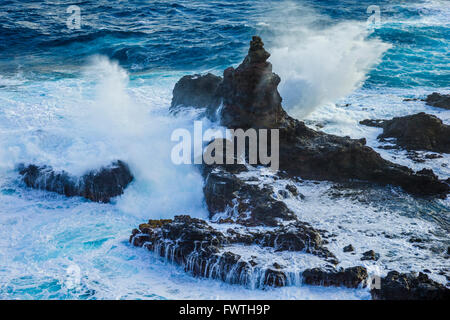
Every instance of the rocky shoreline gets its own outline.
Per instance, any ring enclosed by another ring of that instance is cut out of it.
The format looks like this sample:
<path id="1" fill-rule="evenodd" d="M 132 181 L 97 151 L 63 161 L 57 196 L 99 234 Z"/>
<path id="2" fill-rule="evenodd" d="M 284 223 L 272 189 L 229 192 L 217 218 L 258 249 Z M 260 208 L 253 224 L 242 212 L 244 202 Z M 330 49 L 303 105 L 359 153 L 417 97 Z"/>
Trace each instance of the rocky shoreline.
<path id="1" fill-rule="evenodd" d="M 265 60 L 271 55 L 264 50 L 261 39 L 257 37 L 252 40 L 248 55 L 237 69 L 229 68 L 225 70 L 223 79 L 210 74 L 203 76 L 199 75 L 189 78 L 183 77 L 174 89 L 171 111 L 175 113 L 190 105 L 194 105 L 199 100 L 198 96 L 189 103 L 190 92 L 204 92 L 204 98 L 200 107 L 206 108 L 206 114 L 220 114 L 220 123 L 227 128 L 252 128 L 279 129 L 280 146 L 279 153 L 281 171 L 291 177 L 301 177 L 305 179 L 340 182 L 354 179 L 372 182 L 378 184 L 399 186 L 413 195 L 446 197 L 450 190 L 449 185 L 433 176 L 413 171 L 406 167 L 395 164 L 384 159 L 372 149 L 365 145 L 365 139 L 358 140 L 328 134 L 308 128 L 304 123 L 289 116 L 281 106 L 282 99 L 277 90 L 280 79 L 272 70 L 272 65 Z M 203 81 L 210 81 L 214 84 L 207 87 Z M 216 97 L 222 97 L 223 102 L 220 106 Z M 183 104 L 176 104 L 182 100 Z"/>
<path id="2" fill-rule="evenodd" d="M 450 110 L 450 95 L 448 94 L 442 94 L 435 92 L 425 97 L 427 98 L 423 100 L 427 103 L 427 105 L 433 106 L 439 108 Z"/>
<path id="3" fill-rule="evenodd" d="M 359 123 L 368 126 L 383 128 L 383 133 L 378 136 L 379 141 L 385 141 L 390 138 L 394 138 L 398 147 L 410 150 L 420 150 L 431 151 L 439 153 L 450 153 L 450 126 L 443 123 L 440 119 L 435 116 L 423 112 L 413 115 L 393 118 L 392 120 L 364 120 Z"/>
<path id="4" fill-rule="evenodd" d="M 134 178 L 127 164 L 122 161 L 118 160 L 108 166 L 95 170 L 89 172 L 80 177 L 74 177 L 64 171 L 56 172 L 49 166 L 23 165 L 19 165 L 18 171 L 22 177 L 22 181 L 29 187 L 58 193 L 69 197 L 80 196 L 93 201 L 107 203 L 112 198 L 123 194 L 125 188 L 132 182 Z"/>
<path id="5" fill-rule="evenodd" d="M 275 190 L 273 186 L 245 176 L 252 170 L 259 170 L 261 175 L 266 168 L 263 163 L 251 166 L 247 164 L 220 165 L 216 164 L 199 166 L 204 181 L 203 190 L 210 219 L 204 220 L 181 215 L 165 220 L 150 220 L 133 230 L 129 240 L 133 246 L 142 247 L 167 260 L 178 265 L 194 276 L 209 278 L 260 289 L 302 284 L 369 289 L 373 299 L 447 299 L 450 289 L 430 279 L 426 274 L 404 274 L 393 270 L 380 280 L 380 286 L 374 286 L 374 277 L 364 265 L 341 266 L 336 254 L 329 249 L 328 232 L 303 221 L 282 200 L 288 198 L 301 200 L 303 196 L 294 183 L 287 183 L 283 189 Z M 277 88 L 281 79 L 272 70 L 272 65 L 266 60 L 271 56 L 265 49 L 261 38 L 254 36 L 245 60 L 236 68 L 227 68 L 221 78 L 211 74 L 182 77 L 175 86 L 170 111 L 175 117 L 188 108 L 202 109 L 202 115 L 229 129 L 279 129 L 279 171 L 272 174 L 274 179 L 327 181 L 339 183 L 363 182 L 371 186 L 394 186 L 417 198 L 445 199 L 450 191 L 449 180 L 443 181 L 431 170 L 424 169 L 416 172 L 409 168 L 386 160 L 366 144 L 365 139 L 354 139 L 327 134 L 307 127 L 305 123 L 290 117 L 282 107 L 282 99 Z M 71 176 L 66 171 L 56 172 L 49 166 L 21 165 L 18 170 L 25 185 L 32 188 L 50 191 L 69 196 L 80 196 L 93 201 L 107 203 L 114 197 L 121 195 L 134 178 L 127 164 L 119 160 L 106 167 L 90 171 L 80 177 Z M 395 138 L 398 146 L 410 150 L 425 150 L 448 153 L 450 149 L 450 127 L 434 116 L 420 114 L 388 120 L 363 120 L 361 124 L 383 128 L 379 139 Z M 313 261 L 314 267 L 293 268 L 288 264 L 279 263 L 277 258 L 287 254 L 298 261 Z M 443 108 L 449 103 L 446 95 L 432 94 L 427 99 L 428 104 Z M 369 249 L 361 257 L 360 261 L 377 261 L 381 255 Z M 351 244 L 340 249 L 350 254 L 355 250 Z"/>
<path id="6" fill-rule="evenodd" d="M 305 223 L 297 222 L 276 228 L 269 232 L 265 231 L 247 230 L 243 233 L 237 232 L 231 228 L 221 232 L 204 220 L 192 218 L 188 216 L 177 216 L 172 220 L 152 220 L 140 225 L 138 229 L 133 230 L 130 241 L 134 246 L 143 247 L 168 260 L 178 264 L 193 275 L 221 280 L 231 284 L 239 284 L 253 288 L 262 288 L 266 286 L 274 286 L 278 287 L 295 284 L 295 280 L 299 275 L 284 271 L 282 266 L 272 263 L 271 268 L 257 262 L 252 257 L 248 260 L 233 252 L 233 245 L 244 245 L 249 246 L 254 244 L 262 248 L 269 248 L 276 252 L 289 251 L 313 254 L 328 260 L 331 264 L 336 263 L 335 257 L 323 245 L 323 241 L 317 232 Z"/>
<path id="7" fill-rule="evenodd" d="M 294 185 L 289 185 L 277 196 L 270 185 L 260 185 L 242 177 L 249 169 L 249 165 L 203 165 L 200 169 L 203 175 L 205 201 L 210 214 L 209 221 L 179 215 L 172 220 L 151 220 L 133 231 L 129 241 L 132 245 L 145 248 L 164 258 L 181 266 L 188 272 L 195 276 L 219 279 L 228 283 L 245 285 L 252 288 L 277 287 L 302 283 L 321 286 L 370 287 L 373 299 L 443 299 L 448 296 L 449 289 L 423 275 L 391 273 L 381 280 L 381 288 L 373 287 L 367 268 L 360 266 L 341 268 L 335 256 L 327 247 L 326 232 L 299 220 L 278 196 L 302 196 Z M 281 106 L 282 99 L 277 90 L 280 79 L 272 70 L 272 66 L 267 60 L 271 54 L 266 52 L 260 37 L 253 37 L 247 57 L 239 67 L 225 69 L 223 78 L 210 74 L 183 77 L 174 87 L 171 113 L 177 114 L 187 107 L 202 108 L 206 117 L 228 128 L 259 128 L 280 130 L 280 170 L 276 176 L 289 179 L 304 179 L 340 182 L 359 180 L 379 185 L 391 185 L 398 186 L 415 196 L 445 198 L 450 190 L 448 182 L 440 180 L 431 170 L 414 171 L 386 160 L 373 150 L 365 145 L 365 139 L 358 140 L 326 134 L 309 128 L 302 122 L 290 117 Z M 317 267 L 293 272 L 286 266 L 281 265 L 271 256 L 258 257 L 256 248 L 267 249 L 272 253 L 297 252 L 303 256 L 321 260 Z M 243 246 L 255 254 L 249 257 L 237 254 L 236 246 Z M 372 251 L 364 254 L 361 260 L 377 260 L 379 255 Z"/>

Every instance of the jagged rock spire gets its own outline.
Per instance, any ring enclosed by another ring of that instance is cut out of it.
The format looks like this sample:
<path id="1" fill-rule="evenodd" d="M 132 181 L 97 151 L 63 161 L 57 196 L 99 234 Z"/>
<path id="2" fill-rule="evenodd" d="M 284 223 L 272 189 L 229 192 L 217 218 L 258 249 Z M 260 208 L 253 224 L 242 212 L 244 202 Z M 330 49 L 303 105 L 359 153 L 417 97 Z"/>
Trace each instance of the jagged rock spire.
<path id="1" fill-rule="evenodd" d="M 221 111 L 221 121 L 223 125 L 232 128 L 276 128 L 280 127 L 285 119 L 286 114 L 281 105 L 282 99 L 277 89 L 281 77 L 272 72 L 272 64 L 266 60 L 271 56 L 264 48 L 264 44 L 259 36 L 253 36 L 248 53 L 242 64 L 236 69 L 230 67 L 224 71 L 224 78 L 221 88 L 221 94 L 223 97 L 223 107 Z"/>
<path id="2" fill-rule="evenodd" d="M 270 55 L 264 48 L 264 44 L 262 40 L 259 36 L 253 36 L 251 41 L 250 43 L 250 47 L 248 52 L 248 56 L 246 58 L 246 62 L 250 63 L 251 64 L 258 63 L 262 63 L 266 62 Z"/>
<path id="3" fill-rule="evenodd" d="M 438 177 L 431 172 L 422 170 L 416 173 L 410 169 L 385 160 L 377 153 L 365 145 L 365 139 L 356 140 L 345 137 L 340 137 L 313 130 L 300 121 L 289 117 L 281 105 L 281 97 L 277 89 L 280 79 L 272 70 L 272 64 L 266 60 L 271 56 L 265 50 L 261 38 L 255 36 L 250 43 L 249 53 L 238 68 L 225 69 L 223 82 L 219 77 L 203 76 L 209 85 L 195 79 L 185 79 L 175 88 L 173 108 L 179 103 L 199 106 L 199 99 L 192 97 L 193 89 L 202 94 L 205 100 L 200 99 L 202 106 L 212 107 L 211 114 L 216 115 L 216 110 L 220 110 L 220 120 L 222 125 L 231 129 L 242 128 L 242 129 L 255 128 L 279 129 L 279 140 L 280 169 L 290 176 L 299 176 L 305 179 L 339 181 L 355 180 L 369 181 L 380 184 L 389 184 L 403 187 L 409 193 L 419 195 L 432 195 L 445 198 L 450 191 L 448 181 L 440 181 Z M 224 105 L 221 109 L 217 109 L 221 97 Z M 186 81 L 189 85 L 182 85 Z"/>

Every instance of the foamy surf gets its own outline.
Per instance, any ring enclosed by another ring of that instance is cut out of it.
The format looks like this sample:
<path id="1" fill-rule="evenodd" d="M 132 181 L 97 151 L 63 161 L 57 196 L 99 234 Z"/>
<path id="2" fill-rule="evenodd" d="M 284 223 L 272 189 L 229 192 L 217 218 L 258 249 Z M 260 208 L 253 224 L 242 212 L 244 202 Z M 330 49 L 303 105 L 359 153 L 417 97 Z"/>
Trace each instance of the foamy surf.
<path id="1" fill-rule="evenodd" d="M 306 27 L 278 38 L 276 46 L 272 51 L 271 61 L 281 77 L 280 92 L 285 106 L 293 116 L 302 119 L 320 106 L 334 102 L 347 96 L 363 84 L 370 70 L 381 61 L 381 56 L 392 46 L 377 39 L 368 39 L 370 32 L 365 23 L 347 22 L 322 30 L 316 30 Z"/>

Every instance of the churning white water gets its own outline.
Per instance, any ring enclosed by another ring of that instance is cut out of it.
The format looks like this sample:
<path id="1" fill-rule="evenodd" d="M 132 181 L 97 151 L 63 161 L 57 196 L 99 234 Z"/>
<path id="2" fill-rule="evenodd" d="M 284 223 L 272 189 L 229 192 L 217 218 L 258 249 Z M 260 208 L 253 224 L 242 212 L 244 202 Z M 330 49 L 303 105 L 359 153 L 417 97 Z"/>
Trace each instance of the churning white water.
<path id="1" fill-rule="evenodd" d="M 0 92 L 0 151 L 0 298 L 61 299 L 213 299 L 217 298 L 232 299 L 292 299 L 366 299 L 370 296 L 367 290 L 311 287 L 307 286 L 264 290 L 254 290 L 213 280 L 193 278 L 179 267 L 170 264 L 143 249 L 133 247 L 127 243 L 132 229 L 149 218 L 169 218 L 177 214 L 188 214 L 198 217 L 207 217 L 203 203 L 202 178 L 195 168 L 188 166 L 174 166 L 170 160 L 170 133 L 175 128 L 192 128 L 194 115 L 186 120 L 169 116 L 167 112 L 173 86 L 179 75 L 131 81 L 125 71 L 116 64 L 102 57 L 95 57 L 85 68 L 80 79 L 67 79 L 36 84 L 32 81 L 20 85 L 21 94 L 18 98 L 13 90 Z M 20 181 L 14 165 L 21 162 L 51 165 L 57 169 L 79 174 L 119 158 L 129 162 L 136 179 L 123 195 L 110 204 L 93 203 L 80 198 L 69 198 L 49 192 L 28 189 Z"/>
<path id="2" fill-rule="evenodd" d="M 379 63 L 384 52 L 389 49 L 390 45 L 376 39 L 368 39 L 370 32 L 365 23 L 357 22 L 345 22 L 325 29 L 317 30 L 307 26 L 297 29 L 279 37 L 276 46 L 272 51 L 271 60 L 276 71 L 282 79 L 279 89 L 285 107 L 294 117 L 303 118 L 318 107 L 334 102 L 347 96 L 362 85 L 372 67 Z"/>
<path id="3" fill-rule="evenodd" d="M 3 133 L 1 138 L 2 150 L 2 164 L 11 170 L 18 162 L 50 165 L 59 170 L 65 170 L 76 175 L 81 175 L 87 170 L 100 167 L 120 158 L 129 163 L 136 178 L 126 195 L 118 201 L 118 206 L 126 211 L 132 211 L 144 218 L 171 216 L 178 213 L 188 213 L 198 217 L 204 216 L 202 189 L 202 178 L 195 168 L 187 166 L 175 166 L 170 159 L 170 151 L 173 145 L 170 140 L 171 133 L 176 127 L 192 127 L 192 120 L 169 117 L 167 111 L 168 97 L 146 86 L 134 87 L 129 85 L 129 77 L 125 70 L 104 57 L 96 57 L 84 68 L 82 80 L 73 81 L 58 81 L 45 83 L 42 88 L 28 87 L 24 89 L 34 96 L 39 96 L 38 103 L 34 100 L 17 103 L 11 100 L 5 105 L 3 122 L 21 124 L 16 127 Z"/>

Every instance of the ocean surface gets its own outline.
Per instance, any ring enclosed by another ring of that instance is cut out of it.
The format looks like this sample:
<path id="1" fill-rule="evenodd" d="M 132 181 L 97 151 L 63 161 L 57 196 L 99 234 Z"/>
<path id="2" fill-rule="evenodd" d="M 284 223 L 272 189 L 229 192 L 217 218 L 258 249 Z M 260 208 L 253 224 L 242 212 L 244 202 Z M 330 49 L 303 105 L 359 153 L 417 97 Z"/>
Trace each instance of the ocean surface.
<path id="1" fill-rule="evenodd" d="M 254 290 L 213 280 L 193 278 L 180 268 L 128 243 L 132 228 L 151 218 L 170 218 L 178 214 L 207 218 L 200 173 L 192 166 L 175 166 L 170 159 L 172 131 L 177 128 L 192 128 L 196 112 L 175 118 L 168 113 L 173 86 L 182 75 L 209 72 L 220 75 L 226 67 L 238 65 L 245 56 L 252 35 L 259 34 L 271 55 L 272 69 L 283 78 L 279 88 L 285 109 L 292 115 L 325 132 L 367 139 L 368 143 L 389 160 L 418 169 L 431 168 L 443 179 L 450 177 L 450 155 L 416 164 L 402 151 L 380 149 L 376 138 L 381 129 L 359 126 L 359 120 L 388 118 L 425 111 L 450 124 L 450 111 L 427 106 L 421 101 L 402 101 L 406 98 L 422 98 L 431 92 L 450 93 L 450 1 L 429 0 L 413 1 L 306 1 L 235 1 L 231 0 L 127 1 L 92 0 L 76 1 L 30 1 L 2 0 L 0 4 L 0 299 L 370 299 L 368 289 L 326 288 L 302 285 L 276 289 Z M 450 269 L 445 253 L 450 243 L 450 201 L 415 199 L 394 188 L 373 187 L 344 197 L 336 197 L 330 183 L 305 183 L 297 186 L 306 197 L 302 202 L 286 200 L 302 220 L 337 234 L 337 241 L 329 246 L 346 267 L 361 263 L 357 257 L 343 255 L 341 248 L 350 243 L 359 251 L 373 249 L 383 257 L 367 267 L 381 274 L 394 269 L 405 272 L 429 269 L 434 280 L 446 284 Z M 46 164 L 79 175 L 117 159 L 128 162 L 137 180 L 110 204 L 100 204 L 27 188 L 21 182 L 15 167 L 20 163 Z M 73 28 L 67 8 L 75 4 L 80 10 L 80 29 Z M 415 246 L 408 240 L 415 236 L 427 238 L 423 247 Z M 215 126 L 205 119 L 204 126 Z M 294 257 L 285 257 L 288 264 Z"/>

